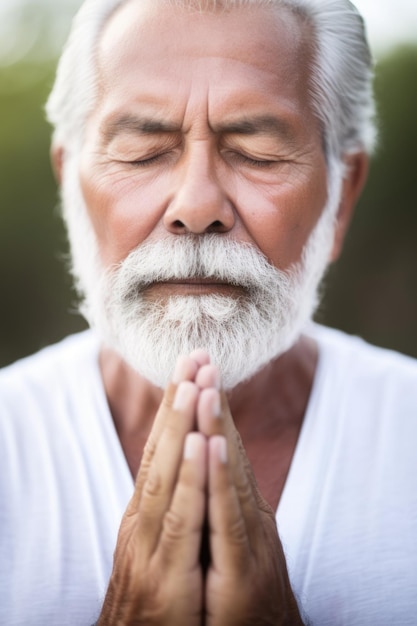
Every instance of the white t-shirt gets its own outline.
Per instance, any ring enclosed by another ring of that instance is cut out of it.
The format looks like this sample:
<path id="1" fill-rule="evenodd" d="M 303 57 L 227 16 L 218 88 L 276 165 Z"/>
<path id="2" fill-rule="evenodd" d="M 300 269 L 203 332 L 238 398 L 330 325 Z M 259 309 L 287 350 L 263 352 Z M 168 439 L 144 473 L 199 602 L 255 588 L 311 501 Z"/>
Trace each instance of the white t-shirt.
<path id="1" fill-rule="evenodd" d="M 310 625 L 316 626 L 411 626 L 417 623 L 417 361 L 369 346 L 360 340 L 314 325 L 310 331 L 319 343 L 319 364 L 300 436 L 277 514 L 278 529 L 285 549 L 292 585 Z M 98 618 L 112 564 L 112 557 L 120 521 L 134 485 L 109 411 L 98 366 L 98 341 L 90 331 L 71 337 L 0 372 L 0 623 L 9 626 L 89 626 Z"/>

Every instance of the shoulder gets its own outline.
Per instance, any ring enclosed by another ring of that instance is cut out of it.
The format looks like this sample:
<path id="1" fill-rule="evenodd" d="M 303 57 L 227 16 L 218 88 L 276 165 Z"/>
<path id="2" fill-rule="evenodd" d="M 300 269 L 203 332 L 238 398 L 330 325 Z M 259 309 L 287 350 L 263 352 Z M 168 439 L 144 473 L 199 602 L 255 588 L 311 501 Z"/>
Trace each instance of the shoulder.
<path id="1" fill-rule="evenodd" d="M 52 398 L 61 389 L 72 386 L 74 378 L 82 379 L 83 375 L 93 368 L 97 362 L 99 346 L 98 340 L 90 330 L 67 337 L 58 343 L 47 347 L 32 355 L 24 358 L 0 370 L 0 406 L 5 410 L 7 406 L 11 408 L 18 405 L 26 404 L 30 401 L 46 401 L 48 397 Z"/>
<path id="2" fill-rule="evenodd" d="M 417 374 L 417 359 L 405 355 L 395 351 L 383 348 L 370 344 L 358 336 L 353 336 L 338 330 L 312 323 L 309 333 L 317 342 L 319 347 L 319 352 L 329 359 L 334 367 L 353 366 L 351 373 L 353 376 L 357 372 L 363 375 L 375 378 L 389 374 L 393 375 L 397 373 L 400 378 L 409 377 L 415 378 Z"/>
<path id="3" fill-rule="evenodd" d="M 374 346 L 360 338 L 332 329 L 314 324 L 309 334 L 317 341 L 319 348 L 319 375 L 324 396 L 331 398 L 341 406 L 349 407 L 353 410 L 361 408 L 361 414 L 368 409 L 379 416 L 391 414 L 407 416 L 417 425 L 417 360 L 394 351 Z"/>

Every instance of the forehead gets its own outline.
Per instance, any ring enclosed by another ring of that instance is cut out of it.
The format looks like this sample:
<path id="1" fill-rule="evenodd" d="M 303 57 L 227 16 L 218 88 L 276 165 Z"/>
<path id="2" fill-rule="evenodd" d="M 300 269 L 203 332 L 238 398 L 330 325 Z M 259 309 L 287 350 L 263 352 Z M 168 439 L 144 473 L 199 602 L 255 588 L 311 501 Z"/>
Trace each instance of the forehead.
<path id="1" fill-rule="evenodd" d="M 251 106 L 252 101 L 263 97 L 292 109 L 306 109 L 308 105 L 309 71 L 312 53 L 311 32 L 307 25 L 287 9 L 280 9 L 264 6 L 242 6 L 224 10 L 198 11 L 175 6 L 163 0 L 130 0 L 117 10 L 105 26 L 98 45 L 97 58 L 99 81 L 103 98 L 109 107 L 124 99 L 126 104 L 137 99 L 142 106 L 157 102 L 173 111 L 180 97 L 189 104 L 205 94 L 209 103 L 230 100 L 232 108 Z"/>

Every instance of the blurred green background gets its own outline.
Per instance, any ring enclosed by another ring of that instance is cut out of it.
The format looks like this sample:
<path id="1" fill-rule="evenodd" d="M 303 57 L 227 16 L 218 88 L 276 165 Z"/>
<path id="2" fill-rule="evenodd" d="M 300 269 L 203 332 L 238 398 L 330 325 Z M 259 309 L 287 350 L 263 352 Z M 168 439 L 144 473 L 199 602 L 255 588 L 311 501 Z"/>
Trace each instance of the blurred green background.
<path id="1" fill-rule="evenodd" d="M 58 35 L 52 30 L 47 5 L 42 10 L 32 4 L 21 10 L 14 26 L 15 37 L 21 37 L 27 50 L 14 56 L 9 52 L 16 49 L 16 41 L 0 53 L 0 367 L 86 326 L 76 313 L 71 283 L 65 269 L 66 237 L 59 216 L 57 189 L 50 169 L 49 156 L 50 129 L 44 120 L 43 106 L 53 81 Z M 379 104 L 381 139 L 379 151 L 372 163 L 369 182 L 358 207 L 342 258 L 328 275 L 326 295 L 317 317 L 321 321 L 359 335 L 374 343 L 396 349 L 417 357 L 417 73 L 417 46 L 403 45 L 382 54 L 377 65 L 376 93 Z M 37 36 L 31 44 L 27 39 L 36 18 Z M 68 27 L 68 17 L 61 12 L 61 23 Z"/>

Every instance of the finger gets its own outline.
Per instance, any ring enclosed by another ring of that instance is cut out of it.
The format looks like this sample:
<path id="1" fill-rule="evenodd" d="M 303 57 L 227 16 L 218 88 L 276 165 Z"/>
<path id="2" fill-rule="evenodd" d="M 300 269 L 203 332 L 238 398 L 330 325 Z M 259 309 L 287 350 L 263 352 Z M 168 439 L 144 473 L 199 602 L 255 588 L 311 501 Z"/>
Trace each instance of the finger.
<path id="1" fill-rule="evenodd" d="M 178 357 L 172 378 L 172 382 L 176 385 L 185 380 L 194 381 L 194 380 L 199 368 L 199 364 L 198 361 L 190 356 L 182 355 Z"/>
<path id="2" fill-rule="evenodd" d="M 164 568 L 174 568 L 186 572 L 198 569 L 202 532 L 206 509 L 207 453 L 207 439 L 199 433 L 191 433 L 186 436 L 183 458 L 176 486 L 170 507 L 164 517 L 162 531 L 155 555 L 161 561 Z"/>
<path id="3" fill-rule="evenodd" d="M 253 521 L 246 511 L 236 485 L 228 452 L 229 447 L 226 438 L 221 436 L 213 436 L 209 441 L 208 459 L 209 471 L 209 509 L 211 566 L 208 572 L 206 587 L 206 608 L 208 617 L 207 624 L 226 624 L 261 623 L 261 612 L 267 624 L 289 623 L 301 624 L 298 608 L 292 592 L 285 561 L 285 557 L 278 536 L 275 523 L 269 529 L 261 519 L 254 530 Z M 258 542 L 254 545 L 250 535 L 254 532 L 259 535 Z M 261 536 L 263 543 L 258 543 Z M 288 621 L 283 615 L 288 614 Z M 248 617 L 257 615 L 255 619 Z"/>
<path id="4" fill-rule="evenodd" d="M 198 403 L 197 416 L 197 427 L 207 438 L 217 434 L 226 436 L 226 426 L 224 418 L 227 414 L 227 407 L 224 405 L 223 394 L 220 390 L 221 386 L 219 370 L 211 365 L 200 369 L 196 377 L 196 383 L 201 390 Z"/>
<path id="5" fill-rule="evenodd" d="M 223 425 L 219 425 L 215 424 L 222 418 L 220 392 L 216 389 L 211 387 L 200 391 L 197 408 L 197 423 L 199 431 L 203 433 L 207 437 L 219 433 L 223 433 Z"/>
<path id="6" fill-rule="evenodd" d="M 210 411 L 211 406 L 209 401 L 213 390 L 203 390 L 200 394 L 197 411 L 197 422 L 199 430 L 207 437 L 218 435 L 224 436 L 227 442 L 229 461 L 230 475 L 236 490 L 242 512 L 245 519 L 249 539 L 252 545 L 261 539 L 260 515 L 263 511 L 271 515 L 271 509 L 260 494 L 252 468 L 246 454 L 242 441 L 233 420 L 225 392 L 220 392 L 220 414 L 216 414 L 214 410 Z M 207 400 L 203 394 L 207 394 Z"/>
<path id="7" fill-rule="evenodd" d="M 224 574 L 233 572 L 239 574 L 246 571 L 251 553 L 251 548 L 246 524 L 235 485 L 232 479 L 228 457 L 227 442 L 223 436 L 213 436 L 208 442 L 208 458 L 209 474 L 208 478 L 209 494 L 209 504 L 210 546 L 213 572 Z"/>
<path id="8" fill-rule="evenodd" d="M 220 390 L 221 386 L 221 382 L 220 373 L 217 367 L 210 364 L 206 364 L 201 367 L 198 371 L 195 381 L 198 386 L 202 389 L 204 388 L 213 387 Z"/>
<path id="9" fill-rule="evenodd" d="M 212 365 L 207 365 L 200 368 L 196 377 L 196 383 L 201 390 L 198 403 L 197 416 L 197 426 L 199 431 L 209 437 L 215 434 L 224 434 L 223 427 L 217 423 L 217 418 L 221 417 L 221 398 L 220 393 L 221 383 L 220 374 L 218 368 Z"/>
<path id="10" fill-rule="evenodd" d="M 193 381 L 198 370 L 198 366 L 195 360 L 188 357 L 180 356 L 177 360 L 175 369 L 173 375 L 173 380 L 166 389 L 159 409 L 155 417 L 151 432 L 144 449 L 141 463 L 136 482 L 135 492 L 131 502 L 133 509 L 136 510 L 139 502 L 142 489 L 148 474 L 149 468 L 162 432 L 165 427 L 166 423 L 173 419 L 172 414 L 174 400 L 178 385 L 184 381 Z"/>
<path id="11" fill-rule="evenodd" d="M 171 419 L 167 419 L 165 426 L 161 433 L 145 479 L 142 486 L 138 507 L 138 533 L 146 546 L 144 556 L 152 554 L 156 547 L 162 528 L 162 524 L 165 514 L 169 509 L 174 493 L 182 460 L 185 439 L 187 434 L 193 429 L 195 421 L 195 414 L 198 397 L 198 389 L 194 382 L 184 381 L 178 387 L 170 414 Z"/>
<path id="12" fill-rule="evenodd" d="M 196 362 L 199 367 L 206 365 L 210 363 L 210 359 L 209 355 L 206 350 L 202 349 L 197 349 L 190 353 L 190 358 L 191 358 Z"/>
<path id="13" fill-rule="evenodd" d="M 236 426 L 232 416 L 228 400 L 225 392 L 221 390 L 221 415 L 223 419 L 218 421 L 224 428 L 225 435 L 227 439 L 230 458 L 230 465 L 233 477 L 243 500 L 245 500 L 245 494 L 249 494 L 249 486 L 251 489 L 252 493 L 255 498 L 258 510 L 270 514 L 275 517 L 274 512 L 263 497 L 259 489 L 253 469 L 249 460 L 239 432 Z M 252 507 L 252 501 L 248 504 Z M 254 415 L 252 419 L 257 419 Z"/>
<path id="14" fill-rule="evenodd" d="M 167 411 L 171 410 L 173 405 L 174 400 L 178 385 L 182 382 L 187 381 L 193 382 L 200 366 L 197 360 L 191 356 L 180 355 L 177 360 L 173 374 L 172 381 L 168 386 L 163 397 L 160 408 L 157 413 L 145 448 L 141 466 L 147 467 L 153 455 L 162 430 L 166 422 L 167 416 Z"/>
<path id="15" fill-rule="evenodd" d="M 226 438 L 228 445 L 228 452 L 230 459 L 230 464 L 231 474 L 238 487 L 242 482 L 242 490 L 246 493 L 247 487 L 245 477 L 247 477 L 254 491 L 255 496 L 258 491 L 255 477 L 240 436 L 233 419 L 230 409 L 227 397 L 224 391 L 219 391 L 220 403 L 220 413 L 213 411 L 217 406 L 213 399 L 210 405 L 209 398 L 205 398 L 206 393 L 210 398 L 214 391 L 204 390 L 200 394 L 197 411 L 197 422 L 198 428 L 206 437 L 210 437 L 214 435 L 221 435 Z M 211 405 L 213 409 L 210 411 Z"/>

